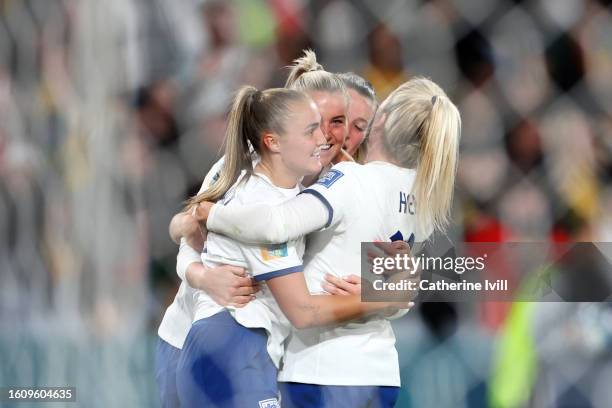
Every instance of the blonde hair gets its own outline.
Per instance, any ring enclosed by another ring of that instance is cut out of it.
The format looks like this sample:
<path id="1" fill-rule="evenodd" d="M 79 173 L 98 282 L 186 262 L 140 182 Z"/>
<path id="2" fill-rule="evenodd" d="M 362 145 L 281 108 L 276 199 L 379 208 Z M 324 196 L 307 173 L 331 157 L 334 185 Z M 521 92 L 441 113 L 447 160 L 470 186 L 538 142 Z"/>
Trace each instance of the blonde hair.
<path id="1" fill-rule="evenodd" d="M 304 56 L 295 60 L 285 84 L 285 88 L 303 91 L 319 91 L 331 93 L 342 92 L 347 108 L 349 103 L 349 97 L 345 83 L 336 74 L 325 71 L 321 65 L 317 61 L 316 54 L 311 50 L 304 50 Z"/>
<path id="2" fill-rule="evenodd" d="M 206 190 L 186 201 L 185 211 L 204 201 L 218 201 L 236 182 L 243 170 L 247 172 L 247 177 L 251 175 L 253 171 L 251 148 L 261 155 L 261 135 L 267 131 L 281 135 L 285 134 L 285 125 L 292 103 L 309 100 L 307 95 L 299 91 L 282 88 L 277 88 L 260 91 L 251 86 L 244 86 L 238 92 L 234 99 L 228 120 L 224 143 L 225 160 L 218 179 Z"/>
<path id="3" fill-rule="evenodd" d="M 431 226 L 437 230 L 444 231 L 448 225 L 450 208 L 452 200 L 457 162 L 461 125 L 460 113 L 441 88 L 429 79 L 417 77 L 403 84 L 391 93 L 380 108 L 382 113 L 386 115 L 383 140 L 386 149 L 401 167 L 416 168 L 416 178 L 413 189 L 418 207 L 419 218 L 418 227 L 424 232 L 424 226 Z"/>
<path id="4" fill-rule="evenodd" d="M 365 133 L 365 137 L 354 154 L 352 155 L 355 162 L 363 164 L 365 162 L 367 155 L 367 137 L 370 133 L 373 122 L 373 119 L 379 105 L 373 85 L 366 79 L 352 72 L 337 73 L 338 76 L 344 83 L 348 89 L 352 89 L 367 100 L 371 105 L 373 109 L 373 116 L 368 123 L 368 127 Z"/>

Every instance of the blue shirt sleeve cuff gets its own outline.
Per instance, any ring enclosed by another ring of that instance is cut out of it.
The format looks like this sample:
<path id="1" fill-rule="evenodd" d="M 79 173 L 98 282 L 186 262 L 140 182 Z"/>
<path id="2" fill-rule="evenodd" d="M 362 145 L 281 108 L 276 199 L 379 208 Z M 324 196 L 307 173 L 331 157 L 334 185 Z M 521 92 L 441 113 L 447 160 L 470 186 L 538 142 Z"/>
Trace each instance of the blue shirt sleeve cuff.
<path id="1" fill-rule="evenodd" d="M 297 265 L 297 266 L 269 272 L 254 276 L 254 280 L 257 282 L 267 280 L 281 276 L 287 275 L 292 273 L 301 272 L 303 271 L 303 265 Z"/>
<path id="2" fill-rule="evenodd" d="M 329 202 L 319 191 L 312 189 L 305 189 L 299 194 L 307 193 L 305 194 L 310 194 L 314 196 L 320 200 L 327 209 L 328 211 L 328 219 L 324 227 L 324 228 L 328 228 L 331 224 L 333 219 L 333 208 Z"/>

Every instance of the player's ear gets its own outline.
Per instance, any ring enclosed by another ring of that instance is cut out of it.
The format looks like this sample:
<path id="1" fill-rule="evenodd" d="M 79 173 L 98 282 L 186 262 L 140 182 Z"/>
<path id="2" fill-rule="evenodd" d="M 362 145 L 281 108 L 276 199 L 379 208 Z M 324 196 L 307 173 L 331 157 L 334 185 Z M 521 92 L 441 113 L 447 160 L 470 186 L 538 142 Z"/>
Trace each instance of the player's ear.
<path id="1" fill-rule="evenodd" d="M 279 153 L 280 151 L 280 145 L 278 136 L 276 134 L 269 132 L 265 132 L 262 137 L 262 142 L 265 147 L 269 150 L 274 153 Z"/>
<path id="2" fill-rule="evenodd" d="M 368 139 L 368 143 L 376 143 L 380 142 L 380 139 L 384 133 L 384 125 L 387 118 L 387 114 L 380 111 L 376 113 L 376 114 L 366 136 Z"/>

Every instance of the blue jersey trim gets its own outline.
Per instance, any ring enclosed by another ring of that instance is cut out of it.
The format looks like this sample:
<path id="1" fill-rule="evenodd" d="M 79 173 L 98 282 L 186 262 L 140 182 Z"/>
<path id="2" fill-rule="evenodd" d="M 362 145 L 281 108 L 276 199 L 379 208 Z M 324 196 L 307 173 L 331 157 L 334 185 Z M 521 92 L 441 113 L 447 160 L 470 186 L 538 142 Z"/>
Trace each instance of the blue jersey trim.
<path id="1" fill-rule="evenodd" d="M 303 265 L 299 265 L 287 268 L 279 270 L 269 272 L 258 275 L 254 277 L 254 280 L 258 282 L 265 280 L 267 280 L 281 276 L 287 275 L 293 273 L 299 272 L 303 272 Z"/>
<path id="2" fill-rule="evenodd" d="M 320 200 L 327 209 L 328 211 L 328 219 L 324 227 L 325 228 L 329 227 L 331 225 L 333 218 L 333 208 L 329 202 L 319 191 L 312 189 L 304 189 L 300 194 L 304 193 L 311 194 Z"/>

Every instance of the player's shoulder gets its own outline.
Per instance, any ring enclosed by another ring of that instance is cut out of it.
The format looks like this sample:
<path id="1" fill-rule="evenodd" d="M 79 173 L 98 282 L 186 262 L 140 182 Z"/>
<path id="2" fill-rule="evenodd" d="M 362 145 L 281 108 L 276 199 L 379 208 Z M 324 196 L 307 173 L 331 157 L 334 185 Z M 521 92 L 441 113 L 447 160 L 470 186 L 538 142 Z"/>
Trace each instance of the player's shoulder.
<path id="1" fill-rule="evenodd" d="M 352 173 L 360 171 L 364 166 L 356 162 L 350 161 L 344 161 L 334 165 L 331 169 L 334 169 L 338 171 L 341 171 L 345 173 Z"/>
<path id="2" fill-rule="evenodd" d="M 366 176 L 373 177 L 377 179 L 385 179 L 389 185 L 393 184 L 393 181 L 397 182 L 404 186 L 413 182 L 416 176 L 416 170 L 399 166 L 385 162 L 372 162 L 363 165 L 361 170 L 364 177 Z"/>
<path id="3" fill-rule="evenodd" d="M 249 203 L 276 201 L 287 199 L 288 196 L 295 196 L 300 191 L 297 190 L 291 194 L 287 193 L 291 190 L 286 189 L 283 191 L 275 186 L 266 178 L 254 173 L 247 178 L 236 188 L 235 197 L 239 202 L 244 204 Z"/>
<path id="4" fill-rule="evenodd" d="M 198 192 L 198 195 L 204 191 L 209 188 L 219 179 L 221 171 L 223 167 L 225 159 L 225 156 L 222 156 L 211 168 L 206 175 Z"/>
<path id="5" fill-rule="evenodd" d="M 341 182 L 338 184 L 345 184 L 350 183 L 352 178 L 359 172 L 359 168 L 362 165 L 352 162 L 342 162 L 335 165 L 328 170 L 323 172 L 315 184 L 320 185 L 324 187 L 329 188 L 338 182 Z"/>

